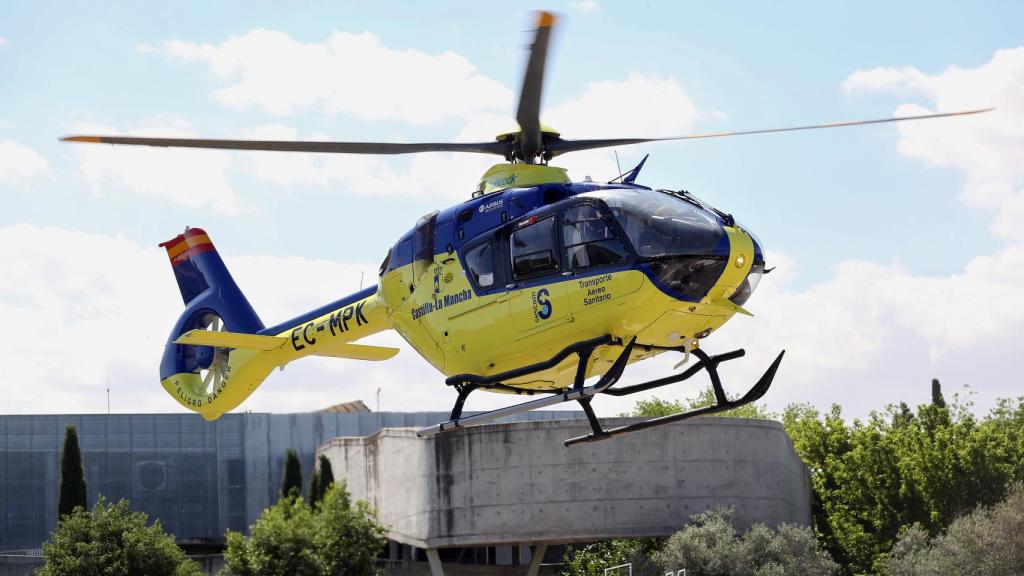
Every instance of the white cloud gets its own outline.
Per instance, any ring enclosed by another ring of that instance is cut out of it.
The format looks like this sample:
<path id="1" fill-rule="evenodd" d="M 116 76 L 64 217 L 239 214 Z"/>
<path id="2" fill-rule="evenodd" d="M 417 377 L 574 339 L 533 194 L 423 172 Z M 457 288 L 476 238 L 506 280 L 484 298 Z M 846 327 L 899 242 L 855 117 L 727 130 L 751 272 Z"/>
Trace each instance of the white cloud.
<path id="1" fill-rule="evenodd" d="M 898 127 L 900 134 L 899 150 L 901 154 L 923 160 L 933 166 L 957 168 L 965 173 L 966 183 L 961 196 L 969 206 L 987 211 L 994 215 L 990 230 L 996 237 L 1015 242 L 1024 241 L 1024 196 L 1024 103 L 1024 47 L 997 51 L 988 63 L 972 69 L 950 67 L 942 72 L 930 75 L 913 68 L 878 68 L 854 72 L 843 84 L 847 92 L 888 92 L 903 97 L 915 97 L 931 102 L 926 106 L 913 103 L 901 104 L 897 110 L 897 114 L 917 114 L 932 111 L 951 111 L 996 106 L 996 111 L 976 116 L 946 120 L 900 123 Z"/>
<path id="2" fill-rule="evenodd" d="M 200 44 L 178 41 L 166 42 L 163 52 L 171 57 L 204 63 L 210 72 L 229 85 L 214 91 L 215 100 L 226 106 L 239 109 L 256 106 L 274 114 L 286 115 L 315 106 L 321 106 L 330 114 L 345 114 L 369 120 L 395 119 L 417 124 L 435 123 L 446 118 L 470 115 L 482 111 L 512 109 L 513 93 L 500 83 L 479 73 L 465 58 L 450 51 L 434 55 L 411 49 L 400 50 L 387 47 L 373 34 L 336 32 L 321 43 L 304 43 L 280 31 L 257 29 L 217 44 Z"/>
<path id="3" fill-rule="evenodd" d="M 582 14 L 589 14 L 601 10 L 601 5 L 595 0 L 569 0 L 569 8 L 579 12 Z"/>
<path id="4" fill-rule="evenodd" d="M 7 42 L 6 38 L 1 36 L 0 37 L 0 46 L 2 46 L 6 44 Z"/>
<path id="5" fill-rule="evenodd" d="M 568 139 L 631 137 L 660 137 L 681 135 L 690 132 L 699 111 L 682 86 L 674 78 L 649 75 L 634 71 L 625 80 L 607 80 L 588 84 L 581 95 L 554 107 L 544 114 L 544 120 Z M 568 169 L 570 176 L 577 180 L 589 175 L 598 180 L 606 180 L 617 176 L 611 148 L 579 152 L 557 158 L 555 163 Z M 661 145 L 652 143 L 643 145 L 648 150 Z"/>
<path id="6" fill-rule="evenodd" d="M 82 174 L 96 195 L 109 195 L 112 189 L 160 199 L 189 208 L 210 208 L 222 214 L 237 214 L 241 212 L 238 196 L 228 180 L 228 172 L 232 164 L 231 153 L 218 151 L 87 144 L 75 144 L 74 150 Z M 171 120 L 125 131 L 110 127 L 83 124 L 76 127 L 77 133 L 102 135 L 121 134 L 140 136 L 189 137 L 195 136 L 188 124 L 180 120 Z"/>
<path id="7" fill-rule="evenodd" d="M 48 167 L 47 160 L 32 148 L 9 140 L 0 140 L 0 182 L 18 183 L 43 173 Z"/>

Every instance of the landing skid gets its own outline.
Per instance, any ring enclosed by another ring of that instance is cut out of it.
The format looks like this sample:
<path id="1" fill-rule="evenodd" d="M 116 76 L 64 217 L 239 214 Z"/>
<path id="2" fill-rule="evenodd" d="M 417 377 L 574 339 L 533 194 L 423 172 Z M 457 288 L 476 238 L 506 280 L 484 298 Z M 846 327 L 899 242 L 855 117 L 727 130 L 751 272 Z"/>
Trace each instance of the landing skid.
<path id="1" fill-rule="evenodd" d="M 698 359 L 695 364 L 679 374 L 619 388 L 614 387 L 622 375 L 636 344 L 635 337 L 623 346 L 623 350 L 607 372 L 593 386 L 584 386 L 587 363 L 597 346 L 622 345 L 622 341 L 607 335 L 579 342 L 567 347 L 547 361 L 489 376 L 463 374 L 450 377 L 446 382 L 460 393 L 447 421 L 417 431 L 419 437 L 431 436 L 456 428 L 466 427 L 492 422 L 504 417 L 571 401 L 579 402 L 592 428 L 590 434 L 569 439 L 564 442 L 565 446 L 601 440 L 615 436 L 700 416 L 731 410 L 758 400 L 766 393 L 772 382 L 785 352 L 781 352 L 768 369 L 748 392 L 738 400 L 729 400 L 723 389 L 717 368 L 720 363 L 745 356 L 743 349 L 712 356 L 699 349 L 688 350 Z M 706 369 L 711 380 L 716 402 L 712 405 L 605 430 L 590 405 L 591 400 L 598 394 L 624 396 L 683 381 L 702 371 Z M 478 389 L 499 389 L 517 393 L 531 395 L 544 392 L 523 389 L 508 385 L 502 382 L 552 368 L 572 354 L 578 355 L 578 364 L 573 386 L 538 399 L 490 411 L 463 417 L 462 413 L 465 402 L 470 393 Z M 646 349 L 686 352 L 686 347 L 662 347 L 639 345 Z"/>

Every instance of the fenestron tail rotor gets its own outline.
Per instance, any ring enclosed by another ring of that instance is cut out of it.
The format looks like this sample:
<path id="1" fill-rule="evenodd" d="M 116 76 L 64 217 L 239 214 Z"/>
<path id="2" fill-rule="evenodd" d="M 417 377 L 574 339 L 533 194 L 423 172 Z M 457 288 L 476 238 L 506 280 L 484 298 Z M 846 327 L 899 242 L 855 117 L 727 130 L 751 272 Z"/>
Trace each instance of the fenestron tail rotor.
<path id="1" fill-rule="evenodd" d="M 492 154 L 504 157 L 506 161 L 529 164 L 544 163 L 553 158 L 570 152 L 654 142 L 699 139 L 819 129 L 971 115 L 995 110 L 990 108 L 865 120 L 859 120 L 789 127 L 723 132 L 714 132 L 665 137 L 612 138 L 576 140 L 564 139 L 556 132 L 540 124 L 540 108 L 548 49 L 556 18 L 551 12 L 538 12 L 537 25 L 524 74 L 516 115 L 519 131 L 500 135 L 496 141 L 468 143 L 444 142 L 406 143 L 372 142 L 240 140 L 221 139 L 78 135 L 65 137 L 61 141 L 129 145 L 239 150 L 391 155 L 427 152 L 451 152 Z"/>

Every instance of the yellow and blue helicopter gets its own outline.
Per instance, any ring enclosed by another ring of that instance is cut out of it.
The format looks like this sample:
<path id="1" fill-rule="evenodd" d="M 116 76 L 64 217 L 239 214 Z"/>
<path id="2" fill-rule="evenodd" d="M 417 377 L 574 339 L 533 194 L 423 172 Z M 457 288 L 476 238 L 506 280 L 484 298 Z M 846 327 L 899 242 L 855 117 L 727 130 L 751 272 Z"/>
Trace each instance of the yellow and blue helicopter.
<path id="1" fill-rule="evenodd" d="M 495 154 L 506 160 L 486 171 L 469 201 L 424 216 L 392 246 L 380 267 L 378 284 L 277 325 L 266 327 L 232 278 L 206 231 L 194 227 L 160 245 L 166 249 L 186 307 L 171 331 L 160 366 L 161 384 L 179 403 L 211 420 L 240 405 L 275 368 L 309 355 L 377 361 L 391 359 L 399 350 L 355 343 L 368 335 L 393 329 L 443 375 L 458 394 L 449 420 L 419 431 L 421 435 L 492 421 L 507 415 L 570 401 L 580 403 L 594 431 L 566 441 L 567 446 L 738 407 L 761 398 L 769 388 L 783 357 L 782 352 L 742 398 L 728 399 L 716 370 L 720 363 L 743 356 L 743 350 L 709 356 L 699 344 L 742 309 L 766 270 L 762 244 L 732 216 L 683 191 L 657 190 L 635 183 L 645 161 L 608 183 L 571 182 L 564 169 L 548 164 L 555 157 L 575 151 L 648 142 L 776 132 L 974 114 L 982 110 L 739 132 L 699 134 L 668 138 L 567 139 L 539 122 L 545 63 L 554 15 L 541 11 L 528 60 L 516 116 L 518 130 L 499 135 L 495 141 L 475 143 L 410 143 L 257 141 L 72 135 L 66 141 L 150 146 L 361 154 L 398 154 L 437 151 Z M 715 405 L 611 429 L 602 426 L 589 403 L 599 394 L 623 396 L 686 380 L 703 370 L 709 374 L 716 400 Z M 627 365 L 668 351 L 697 358 L 687 370 L 648 382 L 615 387 Z M 505 408 L 463 417 L 464 401 L 476 389 L 540 397 Z"/>

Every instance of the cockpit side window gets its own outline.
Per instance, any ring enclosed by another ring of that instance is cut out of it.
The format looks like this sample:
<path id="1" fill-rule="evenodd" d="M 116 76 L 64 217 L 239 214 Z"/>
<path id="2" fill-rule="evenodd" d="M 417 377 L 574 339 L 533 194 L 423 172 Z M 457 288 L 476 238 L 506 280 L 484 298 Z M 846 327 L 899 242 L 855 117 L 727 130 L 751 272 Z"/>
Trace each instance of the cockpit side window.
<path id="1" fill-rule="evenodd" d="M 605 221 L 597 206 L 587 203 L 570 207 L 563 214 L 563 236 L 567 263 L 573 270 L 618 263 L 624 260 L 626 256 L 622 243 L 616 237 Z"/>
<path id="2" fill-rule="evenodd" d="M 413 240 L 414 259 L 418 261 L 433 262 L 435 244 L 434 242 L 437 216 L 439 212 L 435 211 L 419 219 L 414 231 Z"/>
<path id="3" fill-rule="evenodd" d="M 481 289 L 486 289 L 492 287 L 495 283 L 495 253 L 491 242 L 486 242 L 478 246 L 471 248 L 466 254 L 465 259 L 468 275 L 473 283 Z"/>
<path id="4" fill-rule="evenodd" d="M 523 222 L 510 236 L 510 248 L 513 272 L 516 279 L 521 279 L 539 276 L 558 271 L 559 267 L 555 234 L 555 216 L 550 216 L 536 222 L 528 221 Z"/>

